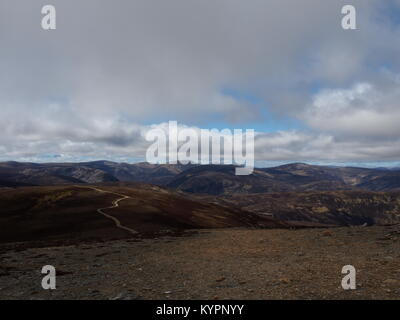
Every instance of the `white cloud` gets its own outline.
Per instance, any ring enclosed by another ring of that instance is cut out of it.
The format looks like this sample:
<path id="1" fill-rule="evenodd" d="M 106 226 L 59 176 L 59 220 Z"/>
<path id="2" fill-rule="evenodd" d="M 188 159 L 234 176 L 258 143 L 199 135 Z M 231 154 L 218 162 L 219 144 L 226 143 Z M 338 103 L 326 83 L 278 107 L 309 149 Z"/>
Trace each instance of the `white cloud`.
<path id="1" fill-rule="evenodd" d="M 125 126 L 120 122 L 119 135 L 116 135 L 114 130 L 105 129 L 104 131 L 97 130 L 92 134 L 85 132 L 80 135 L 66 137 L 55 127 L 46 131 L 41 130 L 41 136 L 34 135 L 34 137 L 21 135 L 9 140 L 7 145 L 2 146 L 0 160 L 8 160 L 17 159 L 25 161 L 73 161 L 105 159 L 109 160 L 130 162 L 135 161 L 145 161 L 146 150 L 152 144 L 144 139 L 145 135 L 149 129 L 159 128 L 167 132 L 168 124 L 163 123 L 146 126 L 138 126 L 134 129 Z M 255 143 L 255 159 L 257 164 L 267 161 L 287 161 L 355 162 L 360 161 L 366 162 L 397 161 L 400 157 L 400 138 L 382 141 L 378 140 L 350 139 L 338 139 L 331 135 L 297 131 L 281 131 L 273 133 L 257 132 Z M 180 124 L 179 129 L 190 128 L 198 132 L 201 128 Z"/>
<path id="2" fill-rule="evenodd" d="M 379 83 L 374 84 L 370 83 L 359 83 L 348 89 L 325 89 L 315 95 L 312 103 L 300 117 L 309 125 L 316 130 L 350 138 L 356 139 L 360 137 L 371 140 L 376 139 L 386 139 L 389 137 L 400 137 L 400 110 L 399 106 L 400 96 L 400 76 L 386 73 Z"/>
<path id="3" fill-rule="evenodd" d="M 297 0 L 203 0 L 146 0 L 128 1 L 85 0 L 54 1 L 58 16 L 57 30 L 45 33 L 40 27 L 42 0 L 2 0 L 0 4 L 0 128 L 0 152 L 3 159 L 40 159 L 50 155 L 62 155 L 61 159 L 93 158 L 122 159 L 143 158 L 146 145 L 141 136 L 148 124 L 174 120 L 200 127 L 209 127 L 211 123 L 225 123 L 237 127 L 263 123 L 263 106 L 283 117 L 295 117 L 309 126 L 302 131 L 289 129 L 269 134 L 260 132 L 256 148 L 260 160 L 277 159 L 291 160 L 310 159 L 394 159 L 399 156 L 398 147 L 400 112 L 398 106 L 400 95 L 398 76 L 400 72 L 400 30 L 380 16 L 385 3 L 379 0 L 352 0 L 358 11 L 358 30 L 354 32 L 341 30 L 340 11 L 344 1 Z M 247 93 L 262 100 L 261 105 L 223 93 L 225 88 Z M 382 72 L 384 66 L 390 71 Z"/>

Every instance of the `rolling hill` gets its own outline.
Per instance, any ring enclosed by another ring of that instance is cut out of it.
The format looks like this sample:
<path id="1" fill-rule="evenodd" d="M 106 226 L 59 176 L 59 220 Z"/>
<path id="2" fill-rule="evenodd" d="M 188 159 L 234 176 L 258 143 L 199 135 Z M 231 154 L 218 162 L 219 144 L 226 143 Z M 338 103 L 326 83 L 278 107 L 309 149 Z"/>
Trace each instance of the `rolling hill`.
<path id="1" fill-rule="evenodd" d="M 193 167 L 180 173 L 169 182 L 168 186 L 185 192 L 215 195 L 226 195 L 240 193 L 250 194 L 255 193 L 289 192 L 324 191 L 347 190 L 386 191 L 393 191 L 400 190 L 400 171 L 344 167 L 335 168 L 331 167 L 302 164 L 291 164 L 272 168 L 256 168 L 251 176 L 236 176 L 234 172 L 234 166 L 217 166 L 213 165 Z"/>
<path id="2" fill-rule="evenodd" d="M 294 225 L 298 222 L 305 226 L 305 222 L 309 222 L 313 224 L 338 225 L 343 226 L 366 225 L 388 225 L 400 223 L 400 192 L 381 192 L 359 191 L 312 191 L 310 192 L 270 193 L 248 194 L 236 194 L 216 197 L 204 196 L 198 197 L 207 201 L 235 207 L 258 214 L 270 216 L 278 220 L 287 222 Z"/>
<path id="3" fill-rule="evenodd" d="M 23 187 L 16 189 L 8 189 L 0 192 L 0 243 L 13 242 L 27 242 L 60 241 L 64 243 L 75 242 L 83 240 L 106 240 L 118 238 L 128 238 L 133 236 L 129 232 L 116 226 L 114 219 L 118 219 L 121 225 L 134 230 L 138 237 L 148 236 L 191 229 L 240 227 L 285 228 L 289 226 L 270 217 L 264 217 L 239 209 L 195 200 L 184 195 L 155 186 L 144 184 L 109 183 L 100 185 L 92 186 Z M 122 196 L 127 197 L 118 203 L 118 207 L 110 208 Z M 100 209 L 112 218 L 105 216 L 98 211 Z"/>
<path id="4" fill-rule="evenodd" d="M 37 186 L 63 185 L 83 183 L 126 182 L 141 182 L 159 185 L 190 193 L 201 193 L 215 195 L 241 193 L 292 192 L 342 190 L 392 191 L 400 190 L 400 170 L 395 169 L 391 170 L 344 167 L 334 167 L 310 165 L 298 163 L 271 168 L 256 168 L 250 176 L 235 176 L 235 166 L 227 165 L 156 165 L 145 163 L 128 164 L 105 161 L 95 161 L 93 162 L 71 163 L 46 163 L 42 164 L 30 163 L 6 162 L 0 163 L 0 187 Z"/>
<path id="5" fill-rule="evenodd" d="M 95 161 L 93 162 L 71 163 L 30 163 L 8 162 L 0 163 L 0 187 L 33 186 L 66 185 L 66 184 L 87 183 L 118 182 L 116 181 L 129 182 L 141 182 L 164 185 L 170 181 L 175 175 L 192 166 L 174 165 L 154 165 L 146 163 L 129 164 L 125 163 L 118 163 L 107 161 Z"/>
<path id="6" fill-rule="evenodd" d="M 56 163 L 44 164 L 9 162 L 0 163 L 0 199 L 3 205 L 0 211 L 0 222 L 6 226 L 5 237 L 10 227 L 9 223 L 15 223 L 14 234 L 20 227 L 26 235 L 31 233 L 41 235 L 43 229 L 31 230 L 34 226 L 46 225 L 52 213 L 57 212 L 49 223 L 57 236 L 64 228 L 75 235 L 80 233 L 79 221 L 87 218 L 89 228 L 84 228 L 85 237 L 98 235 L 96 222 L 99 217 L 95 211 L 105 203 L 111 204 L 114 196 L 81 189 L 85 186 L 101 185 L 110 190 L 121 189 L 123 194 L 132 194 L 131 199 L 124 200 L 121 207 L 112 210 L 116 213 L 121 213 L 122 217 L 139 228 L 141 233 L 152 232 L 170 227 L 179 229 L 228 227 L 237 226 L 257 226 L 260 219 L 273 217 L 283 223 L 314 226 L 321 225 L 355 225 L 390 224 L 399 222 L 400 170 L 318 166 L 298 163 L 269 168 L 257 168 L 250 176 L 235 176 L 235 166 L 223 165 L 153 165 L 145 163 L 130 164 L 105 161 L 78 163 Z M 54 198 L 58 200 L 48 208 L 45 202 Z M 59 198 L 59 192 L 72 195 Z M 274 220 L 271 226 L 283 226 Z M 102 232 L 107 235 L 109 231 L 106 227 Z M 135 214 L 126 215 L 127 210 Z M 121 232 L 113 229 L 112 234 Z"/>

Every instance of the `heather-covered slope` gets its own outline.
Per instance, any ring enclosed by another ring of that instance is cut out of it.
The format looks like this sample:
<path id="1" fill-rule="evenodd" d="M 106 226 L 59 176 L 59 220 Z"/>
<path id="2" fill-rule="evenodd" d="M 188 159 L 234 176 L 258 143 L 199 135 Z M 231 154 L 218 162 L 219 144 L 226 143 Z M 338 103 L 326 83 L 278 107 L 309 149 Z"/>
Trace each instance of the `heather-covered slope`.
<path id="1" fill-rule="evenodd" d="M 334 167 L 318 166 L 303 164 L 292 164 L 273 168 L 255 169 L 252 175 L 246 176 L 235 176 L 234 166 L 218 166 L 214 165 L 200 166 L 186 170 L 175 177 L 167 186 L 183 191 L 193 193 L 200 193 L 214 195 L 227 195 L 239 193 L 249 194 L 254 193 L 287 192 L 294 192 L 340 190 L 396 191 L 394 190 L 400 190 L 400 171 L 394 170 L 384 170 L 343 167 L 344 168 Z"/>
<path id="2" fill-rule="evenodd" d="M 155 186 L 143 184 L 126 185 L 113 183 L 105 185 L 87 186 L 27 187 L 20 188 L 16 190 L 11 189 L 0 192 L 0 242 L 41 241 L 58 240 L 62 242 L 86 240 L 102 240 L 147 235 L 152 236 L 159 233 L 204 228 L 255 227 L 287 227 L 287 225 L 268 217 L 261 217 L 257 215 L 240 209 L 197 201 L 176 193 Z M 134 235 L 121 228 L 117 227 L 113 219 L 117 219 L 121 225 L 134 230 L 138 235 Z M 112 216 L 112 218 L 104 216 L 103 213 Z M 118 206 L 114 205 L 118 199 Z"/>
<path id="3" fill-rule="evenodd" d="M 349 226 L 358 225 L 384 225 L 400 223 L 400 192 L 380 192 L 358 191 L 326 191 L 324 192 L 298 192 L 282 193 L 238 194 L 221 197 L 203 197 L 208 201 L 212 201 L 223 204 L 237 207 L 245 210 L 264 215 L 271 216 L 279 220 L 285 221 L 306 223 L 305 222 L 335 225 Z"/>

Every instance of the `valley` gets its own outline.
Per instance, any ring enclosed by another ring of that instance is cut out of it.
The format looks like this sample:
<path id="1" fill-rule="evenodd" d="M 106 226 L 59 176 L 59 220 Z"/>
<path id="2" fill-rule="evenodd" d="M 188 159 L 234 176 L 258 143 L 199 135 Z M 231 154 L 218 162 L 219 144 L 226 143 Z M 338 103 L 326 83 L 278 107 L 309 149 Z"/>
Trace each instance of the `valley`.
<path id="1" fill-rule="evenodd" d="M 328 167 L 294 164 L 272 168 L 257 168 L 252 175 L 237 177 L 233 166 L 121 164 L 103 161 L 86 163 L 64 164 L 0 163 L 0 299 L 102 299 L 121 300 L 156 299 L 398 299 L 400 274 L 398 269 L 400 230 L 400 183 L 398 170 Z M 358 290 L 344 292 L 340 286 L 342 266 L 350 264 L 357 268 Z M 45 291 L 40 288 L 41 266 L 54 265 L 57 270 L 58 290 Z"/>

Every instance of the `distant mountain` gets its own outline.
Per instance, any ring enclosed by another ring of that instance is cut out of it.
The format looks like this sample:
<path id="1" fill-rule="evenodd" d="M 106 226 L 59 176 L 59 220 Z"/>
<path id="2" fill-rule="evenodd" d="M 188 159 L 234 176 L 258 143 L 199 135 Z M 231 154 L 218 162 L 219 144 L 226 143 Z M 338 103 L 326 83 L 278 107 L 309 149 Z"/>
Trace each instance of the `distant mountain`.
<path id="1" fill-rule="evenodd" d="M 174 165 L 167 164 L 161 165 L 157 165 L 146 163 L 138 163 L 134 164 L 122 163 L 118 163 L 107 161 L 98 161 L 94 162 L 81 163 L 78 165 L 100 170 L 111 175 L 119 181 L 126 182 L 142 182 L 161 185 L 167 184 L 170 180 L 183 171 L 189 168 L 193 167 L 193 165 L 184 165 L 180 164 Z"/>
<path id="2" fill-rule="evenodd" d="M 109 181 L 119 181 L 114 176 L 104 171 L 88 166 L 77 164 L 42 164 L 28 163 L 6 162 L 4 163 L 0 163 L 0 186 L 6 187 L 21 186 L 54 185 L 61 185 L 77 183 L 95 183 Z"/>
<path id="3" fill-rule="evenodd" d="M 94 162 L 72 163 L 46 163 L 44 164 L 30 163 L 6 162 L 0 163 L 0 187 L 36 186 L 53 185 L 61 185 L 81 183 L 91 183 L 114 182 L 120 181 L 125 182 L 142 182 L 163 185 L 167 183 L 175 176 L 184 170 L 185 166 L 181 165 L 153 165 L 146 163 L 129 164 L 125 163 L 118 163 L 107 161 L 96 161 Z"/>
<path id="4" fill-rule="evenodd" d="M 250 194 L 255 193 L 344 190 L 391 191 L 400 190 L 400 170 L 393 169 L 389 170 L 346 167 L 338 167 L 320 166 L 297 163 L 270 168 L 257 168 L 250 176 L 235 176 L 235 166 L 225 165 L 154 165 L 146 163 L 129 164 L 106 161 L 95 161 L 93 162 L 71 163 L 49 163 L 45 164 L 8 162 L 0 163 L 0 187 L 36 186 L 51 185 L 62 185 L 82 183 L 125 182 L 141 182 L 165 186 L 181 191 L 192 193 L 200 193 L 214 195 L 222 195 L 240 193 Z"/>
<path id="5" fill-rule="evenodd" d="M 276 191 L 290 191 L 294 189 L 286 183 L 276 179 L 272 175 L 261 170 L 255 170 L 253 174 L 248 176 L 235 176 L 235 166 L 204 165 L 192 168 L 184 171 L 176 176 L 167 186 L 173 188 L 186 192 L 195 193 L 202 193 L 214 195 L 237 193 L 254 193 Z"/>
<path id="6" fill-rule="evenodd" d="M 298 163 L 271 168 L 255 169 L 252 175 L 246 176 L 235 176 L 234 166 L 217 166 L 213 165 L 199 166 L 186 170 L 179 174 L 169 182 L 168 186 L 185 192 L 210 194 L 217 195 L 240 193 L 248 194 L 253 193 L 287 192 L 302 191 L 352 190 L 387 191 L 391 191 L 400 190 L 400 171 L 344 167 L 332 167 L 311 165 Z"/>
<path id="7" fill-rule="evenodd" d="M 153 225 L 157 221 L 165 225 L 179 220 L 183 223 L 181 227 L 213 227 L 218 224 L 208 224 L 211 218 L 209 212 L 215 213 L 212 219 L 224 216 L 223 221 L 230 219 L 229 226 L 251 225 L 251 219 L 256 218 L 254 226 L 258 224 L 260 218 L 267 218 L 272 216 L 278 220 L 269 221 L 276 226 L 278 221 L 300 226 L 335 225 L 387 224 L 400 222 L 400 175 L 400 170 L 364 169 L 366 168 L 318 166 L 296 163 L 270 168 L 255 169 L 253 174 L 246 176 L 235 176 L 235 166 L 225 165 L 153 165 L 145 163 L 130 164 L 104 161 L 78 163 L 54 163 L 44 164 L 9 162 L 0 163 L 0 187 L 26 187 L 15 190 L 3 189 L 0 193 L 4 196 L 21 193 L 26 199 L 22 196 L 3 208 L 10 213 L 13 206 L 22 212 L 36 210 L 36 204 L 31 208 L 25 207 L 33 198 L 29 196 L 29 192 L 48 189 L 28 188 L 32 186 L 46 186 L 52 192 L 58 188 L 75 187 L 70 185 L 85 184 L 93 184 L 112 187 L 124 186 L 126 193 L 132 188 L 136 190 L 135 198 L 144 200 L 128 210 L 137 211 L 137 216 L 131 216 L 132 221 L 140 216 L 139 225 Z M 199 208 L 195 216 L 198 221 L 192 225 L 188 215 L 192 204 Z M 147 214 L 147 208 L 156 204 L 162 209 L 154 217 Z M 199 203 L 212 203 L 218 206 L 199 206 Z M 237 217 L 249 218 L 247 222 L 238 222 Z M 96 201 L 103 198 L 102 194 L 97 194 Z M 76 204 L 72 198 L 68 207 Z M 161 189 L 155 185 L 167 187 Z M 48 198 L 44 195 L 43 202 Z M 147 190 L 141 194 L 141 189 Z"/>

